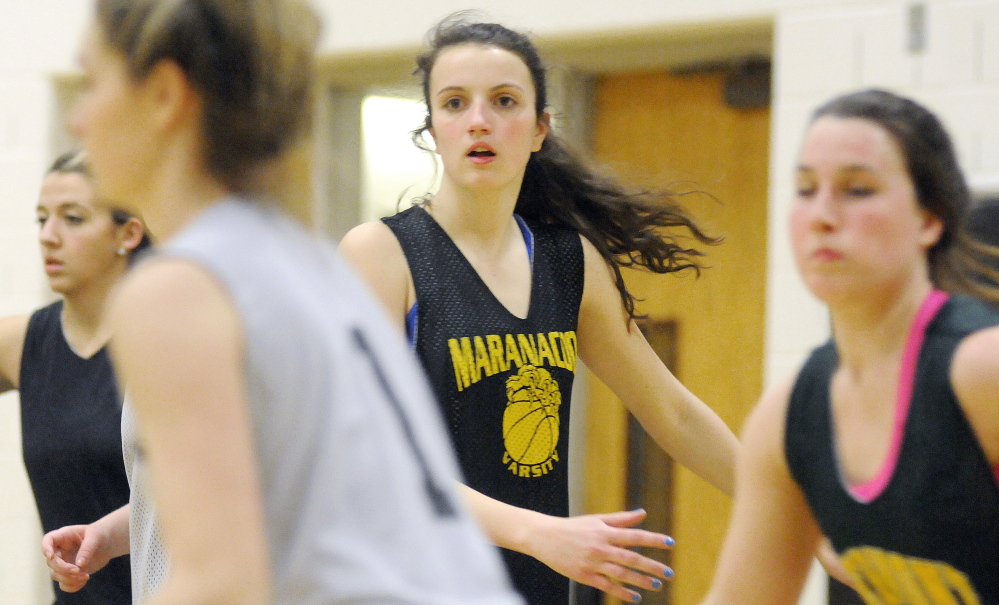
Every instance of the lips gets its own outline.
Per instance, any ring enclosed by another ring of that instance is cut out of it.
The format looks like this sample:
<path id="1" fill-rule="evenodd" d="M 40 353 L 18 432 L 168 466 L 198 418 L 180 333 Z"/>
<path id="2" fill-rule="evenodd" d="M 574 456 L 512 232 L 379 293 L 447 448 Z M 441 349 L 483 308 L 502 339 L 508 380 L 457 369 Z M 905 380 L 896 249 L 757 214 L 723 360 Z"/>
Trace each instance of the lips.
<path id="1" fill-rule="evenodd" d="M 63 268 L 64 264 L 60 261 L 52 258 L 46 257 L 44 260 L 44 264 L 46 273 L 51 274 L 55 273 L 59 271 Z"/>
<path id="2" fill-rule="evenodd" d="M 485 164 L 491 162 L 496 156 L 495 150 L 490 145 L 479 143 L 470 147 L 465 155 L 470 158 L 474 164 Z"/>
<path id="3" fill-rule="evenodd" d="M 826 247 L 815 250 L 812 254 L 812 258 L 820 262 L 832 262 L 841 260 L 844 258 L 844 254 L 837 250 L 830 248 L 824 248 Z"/>

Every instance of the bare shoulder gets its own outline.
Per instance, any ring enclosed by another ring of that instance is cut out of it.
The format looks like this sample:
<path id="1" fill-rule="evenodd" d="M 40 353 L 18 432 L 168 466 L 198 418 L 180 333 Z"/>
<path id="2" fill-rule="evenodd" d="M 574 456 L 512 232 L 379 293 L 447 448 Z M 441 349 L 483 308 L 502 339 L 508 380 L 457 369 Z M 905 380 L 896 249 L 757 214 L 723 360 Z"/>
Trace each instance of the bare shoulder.
<path id="1" fill-rule="evenodd" d="M 581 313 L 585 314 L 595 311 L 606 312 L 612 310 L 615 319 L 620 316 L 627 317 L 615 281 L 613 269 L 592 242 L 582 234 L 579 234 L 582 244 L 584 264 L 584 283 Z"/>
<path id="2" fill-rule="evenodd" d="M 111 320 L 134 315 L 140 316 L 156 316 L 182 305 L 200 302 L 207 302 L 212 299 L 227 298 L 224 289 L 206 269 L 195 262 L 170 258 L 147 261 L 128 275 L 114 298 L 111 308 Z"/>
<path id="3" fill-rule="evenodd" d="M 392 320 L 404 318 L 406 311 L 415 299 L 411 276 L 405 255 L 399 242 L 389 227 L 381 221 L 373 221 L 359 225 L 348 232 L 341 241 L 338 248 L 339 252 L 371 289 L 389 313 Z"/>
<path id="4" fill-rule="evenodd" d="M 996 394 L 999 390 L 999 325 L 975 332 L 964 339 L 958 347 L 953 358 L 950 370 L 951 381 L 954 391 L 986 454 L 992 464 L 999 464 L 999 406 L 995 405 Z"/>
<path id="5" fill-rule="evenodd" d="M 595 245 L 583 234 L 579 234 L 582 246 L 584 262 L 584 270 L 588 278 L 592 272 L 598 275 L 604 275 L 610 279 L 612 275 L 612 270 Z"/>
<path id="6" fill-rule="evenodd" d="M 26 333 L 30 315 L 13 316 L 0 319 L 0 393 L 17 387 L 19 378 L 21 357 Z"/>
<path id="7" fill-rule="evenodd" d="M 405 258 L 401 246 L 389 227 L 383 222 L 379 220 L 360 224 L 350 230 L 340 241 L 339 248 L 341 254 L 351 259 L 358 256 L 364 256 L 389 257 L 396 256 L 405 263 Z"/>
<path id="8" fill-rule="evenodd" d="M 223 287 L 207 270 L 193 262 L 174 259 L 156 259 L 145 263 L 128 276 L 114 299 L 109 314 L 113 332 L 112 350 L 123 364 L 130 364 L 132 355 L 138 355 L 144 360 L 155 360 L 173 365 L 180 363 L 180 359 L 169 360 L 171 355 L 187 355 L 193 350 L 213 340 L 232 341 L 241 331 L 237 310 Z"/>

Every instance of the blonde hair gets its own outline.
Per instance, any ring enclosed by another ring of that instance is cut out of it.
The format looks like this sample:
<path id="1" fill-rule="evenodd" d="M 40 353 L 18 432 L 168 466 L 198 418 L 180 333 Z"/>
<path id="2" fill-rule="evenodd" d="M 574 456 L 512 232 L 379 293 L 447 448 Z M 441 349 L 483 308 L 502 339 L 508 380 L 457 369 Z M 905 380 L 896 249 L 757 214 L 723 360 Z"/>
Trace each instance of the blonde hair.
<path id="1" fill-rule="evenodd" d="M 318 18 L 305 0 L 97 0 L 97 23 L 107 45 L 124 56 L 132 78 L 141 79 L 161 60 L 173 60 L 185 73 L 202 98 L 204 150 L 208 171 L 235 192 L 253 191 L 261 165 L 277 158 L 306 130 L 310 122 L 314 55 L 320 27 Z"/>

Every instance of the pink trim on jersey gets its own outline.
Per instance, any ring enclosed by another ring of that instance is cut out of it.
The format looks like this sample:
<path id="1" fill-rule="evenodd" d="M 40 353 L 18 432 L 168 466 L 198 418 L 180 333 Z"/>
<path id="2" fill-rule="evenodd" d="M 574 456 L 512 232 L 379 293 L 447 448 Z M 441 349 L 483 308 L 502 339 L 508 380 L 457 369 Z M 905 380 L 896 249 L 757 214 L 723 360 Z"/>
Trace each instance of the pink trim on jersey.
<path id="1" fill-rule="evenodd" d="M 889 451 L 878 473 L 870 480 L 862 484 L 849 487 L 851 494 L 860 501 L 866 503 L 870 502 L 880 495 L 887 486 L 896 468 L 900 451 L 909 410 L 919 355 L 928 325 L 950 296 L 941 290 L 933 290 L 922 303 L 910 328 L 903 355 L 896 400 L 894 423 Z M 997 468 L 997 479 L 999 479 L 999 468 Z"/>

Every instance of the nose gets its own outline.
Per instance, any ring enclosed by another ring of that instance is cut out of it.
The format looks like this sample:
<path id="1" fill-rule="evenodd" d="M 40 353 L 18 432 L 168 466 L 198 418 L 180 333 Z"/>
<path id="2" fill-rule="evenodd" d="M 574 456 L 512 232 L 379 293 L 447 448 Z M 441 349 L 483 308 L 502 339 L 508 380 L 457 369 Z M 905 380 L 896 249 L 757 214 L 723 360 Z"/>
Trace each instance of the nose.
<path id="1" fill-rule="evenodd" d="M 834 231 L 839 224 L 839 208 L 834 196 L 828 187 L 821 187 L 815 194 L 809 205 L 811 211 L 809 217 L 812 228 L 819 231 Z"/>
<path id="2" fill-rule="evenodd" d="M 468 115 L 469 119 L 468 125 L 469 133 L 474 134 L 486 134 L 491 132 L 491 125 L 488 104 L 485 100 L 475 100 L 470 106 Z"/>
<path id="3" fill-rule="evenodd" d="M 39 240 L 42 245 L 49 248 L 56 247 L 60 241 L 56 230 L 54 217 L 48 217 L 41 225 L 39 235 Z"/>

